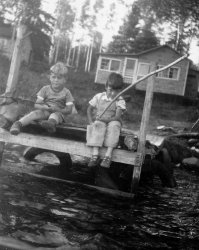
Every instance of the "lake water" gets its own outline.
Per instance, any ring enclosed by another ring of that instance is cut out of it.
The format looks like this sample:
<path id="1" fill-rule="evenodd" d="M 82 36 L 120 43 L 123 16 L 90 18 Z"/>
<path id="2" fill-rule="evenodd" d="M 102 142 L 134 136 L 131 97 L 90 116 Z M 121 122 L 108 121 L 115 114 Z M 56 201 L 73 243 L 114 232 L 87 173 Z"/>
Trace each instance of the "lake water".
<path id="1" fill-rule="evenodd" d="M 111 197 L 92 190 L 81 188 L 77 185 L 73 185 L 47 180 L 40 179 L 28 175 L 24 172 L 36 170 L 43 167 L 44 163 L 25 161 L 22 156 L 22 150 L 20 146 L 9 145 L 6 149 L 2 167 L 0 170 L 0 249 L 16 249 L 25 250 L 38 249 L 51 249 L 68 250 L 82 249 L 86 250 L 105 249 L 109 250 L 122 249 L 190 249 L 199 249 L 199 210 L 198 193 L 199 175 L 193 172 L 188 172 L 179 168 L 175 168 L 175 175 L 179 187 L 173 189 L 167 188 L 162 188 L 156 180 L 154 187 L 143 187 L 139 189 L 137 197 L 130 201 Z"/>

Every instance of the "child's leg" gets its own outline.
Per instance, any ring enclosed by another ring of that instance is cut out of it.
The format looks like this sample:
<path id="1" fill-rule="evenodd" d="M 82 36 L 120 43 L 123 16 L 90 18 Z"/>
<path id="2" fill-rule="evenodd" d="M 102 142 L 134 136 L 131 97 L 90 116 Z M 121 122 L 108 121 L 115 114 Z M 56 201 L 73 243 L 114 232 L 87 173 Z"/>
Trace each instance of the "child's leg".
<path id="1" fill-rule="evenodd" d="M 99 148 L 102 147 L 104 140 L 104 136 L 106 132 L 106 124 L 100 121 L 95 121 L 94 124 L 88 126 L 87 129 L 87 133 L 86 137 L 87 141 L 87 146 L 91 146 L 92 148 L 92 156 L 88 164 L 89 167 L 93 167 L 98 165 L 99 157 Z"/>
<path id="2" fill-rule="evenodd" d="M 108 147 L 105 155 L 106 157 L 110 157 L 111 158 L 112 157 L 112 153 L 114 148 L 112 147 Z"/>
<path id="3" fill-rule="evenodd" d="M 89 161 L 88 166 L 89 167 L 94 167 L 98 165 L 99 157 L 99 147 L 93 147 L 92 151 L 92 155 Z"/>
<path id="4" fill-rule="evenodd" d="M 104 142 L 104 146 L 107 147 L 107 150 L 104 158 L 101 164 L 101 166 L 109 168 L 110 167 L 112 154 L 114 148 L 117 147 L 118 141 L 119 143 L 119 139 L 121 128 L 121 123 L 118 121 L 113 121 L 108 124 L 106 133 Z"/>
<path id="5" fill-rule="evenodd" d="M 48 119 L 48 118 L 50 114 L 48 111 L 38 110 L 34 110 L 36 111 L 33 111 L 26 115 L 20 119 L 19 118 L 19 122 L 20 122 L 22 126 L 25 126 L 29 124 L 33 121 L 42 120 Z"/>
<path id="6" fill-rule="evenodd" d="M 97 155 L 98 157 L 99 153 L 99 147 L 93 147 L 93 150 L 92 155 Z"/>
<path id="7" fill-rule="evenodd" d="M 104 142 L 104 138 L 106 131 L 106 124 L 103 122 L 99 121 L 95 121 L 93 124 L 88 126 L 87 129 L 87 137 L 86 135 L 87 142 L 87 146 L 96 147 L 102 147 L 102 146 Z"/>
<path id="8" fill-rule="evenodd" d="M 45 128 L 49 133 L 53 133 L 56 132 L 56 127 L 57 125 L 62 123 L 64 121 L 63 114 L 59 112 L 57 112 L 50 114 L 51 115 L 47 118 L 49 119 L 41 122 L 41 126 Z"/>
<path id="9" fill-rule="evenodd" d="M 13 123 L 13 124 L 10 129 L 10 133 L 14 135 L 18 135 L 20 133 L 21 127 L 25 126 L 31 123 L 32 121 L 46 119 L 49 117 L 49 113 L 48 111 L 36 110 L 34 111 L 33 111 L 23 117 L 19 120 Z"/>

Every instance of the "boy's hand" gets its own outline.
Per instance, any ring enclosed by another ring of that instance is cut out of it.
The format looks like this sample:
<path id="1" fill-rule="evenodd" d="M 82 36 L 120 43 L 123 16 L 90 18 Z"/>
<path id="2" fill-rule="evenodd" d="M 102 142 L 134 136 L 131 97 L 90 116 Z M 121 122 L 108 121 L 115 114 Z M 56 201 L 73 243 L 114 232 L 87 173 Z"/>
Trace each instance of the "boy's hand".
<path id="1" fill-rule="evenodd" d="M 96 120 L 106 123 L 110 123 L 108 122 L 112 121 L 112 118 L 102 118 L 96 117 Z"/>
<path id="2" fill-rule="evenodd" d="M 91 126 L 93 124 L 93 120 L 92 119 L 88 119 L 90 120 L 88 121 Z"/>
<path id="3" fill-rule="evenodd" d="M 56 112 L 61 110 L 56 107 L 52 106 L 50 106 L 48 110 L 51 112 Z"/>

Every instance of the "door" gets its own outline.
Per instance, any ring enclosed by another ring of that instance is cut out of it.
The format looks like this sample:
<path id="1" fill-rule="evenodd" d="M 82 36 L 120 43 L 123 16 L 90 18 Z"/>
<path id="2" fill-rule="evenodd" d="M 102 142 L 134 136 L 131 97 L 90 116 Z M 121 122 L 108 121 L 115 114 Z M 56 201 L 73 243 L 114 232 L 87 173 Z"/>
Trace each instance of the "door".
<path id="1" fill-rule="evenodd" d="M 135 71 L 137 63 L 137 60 L 135 59 L 125 58 L 124 68 L 123 75 L 125 84 L 126 83 L 132 84 L 135 78 Z"/>

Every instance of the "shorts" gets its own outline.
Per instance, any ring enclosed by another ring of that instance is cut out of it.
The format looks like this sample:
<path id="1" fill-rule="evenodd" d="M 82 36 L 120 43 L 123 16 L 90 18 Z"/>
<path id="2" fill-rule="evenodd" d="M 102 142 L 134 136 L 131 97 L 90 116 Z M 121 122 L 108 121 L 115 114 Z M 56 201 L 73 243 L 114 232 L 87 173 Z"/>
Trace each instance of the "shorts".
<path id="1" fill-rule="evenodd" d="M 102 146 L 115 148 L 118 145 L 121 128 L 121 123 L 118 121 L 112 121 L 107 124 L 101 121 L 95 121 L 92 125 L 88 125 L 87 128 L 87 133 L 86 138 L 87 142 L 87 146 L 98 147 L 102 147 Z"/>

